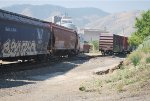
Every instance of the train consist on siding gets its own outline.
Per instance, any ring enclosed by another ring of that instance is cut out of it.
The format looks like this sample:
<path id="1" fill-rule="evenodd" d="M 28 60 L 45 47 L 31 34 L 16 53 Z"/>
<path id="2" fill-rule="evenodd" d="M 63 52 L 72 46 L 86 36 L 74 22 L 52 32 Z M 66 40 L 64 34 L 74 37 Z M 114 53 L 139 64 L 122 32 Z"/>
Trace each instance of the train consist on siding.
<path id="1" fill-rule="evenodd" d="M 132 47 L 129 45 L 127 39 L 128 41 L 128 38 L 124 36 L 117 35 L 109 33 L 102 33 L 100 34 L 99 45 L 99 51 L 101 51 L 102 55 L 107 55 L 105 54 L 110 55 L 111 55 L 115 53 L 120 54 L 120 53 L 123 54 L 130 53 L 132 51 Z"/>
<path id="2" fill-rule="evenodd" d="M 15 60 L 22 59 L 20 60 L 39 59 L 49 58 L 54 55 L 61 56 L 66 56 L 64 55 L 72 56 L 78 54 L 80 48 L 79 43 L 79 38 L 78 33 L 74 31 L 65 27 L 54 24 L 50 22 L 46 22 L 41 20 L 29 17 L 14 13 L 2 10 L 0 10 L 0 60 Z"/>

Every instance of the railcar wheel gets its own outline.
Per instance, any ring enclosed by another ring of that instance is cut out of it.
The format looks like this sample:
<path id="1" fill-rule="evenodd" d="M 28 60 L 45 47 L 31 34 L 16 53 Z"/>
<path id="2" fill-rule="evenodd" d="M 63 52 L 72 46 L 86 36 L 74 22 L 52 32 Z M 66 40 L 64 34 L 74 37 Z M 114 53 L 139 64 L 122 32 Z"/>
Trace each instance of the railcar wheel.
<path id="1" fill-rule="evenodd" d="M 100 52 L 102 53 L 100 54 L 105 55 L 105 52 L 103 51 Z"/>
<path id="2" fill-rule="evenodd" d="M 102 56 L 103 55 L 103 51 L 101 51 Z"/>
<path id="3" fill-rule="evenodd" d="M 36 59 L 36 61 L 42 62 L 47 60 L 47 56 L 45 55 L 38 55 Z"/>

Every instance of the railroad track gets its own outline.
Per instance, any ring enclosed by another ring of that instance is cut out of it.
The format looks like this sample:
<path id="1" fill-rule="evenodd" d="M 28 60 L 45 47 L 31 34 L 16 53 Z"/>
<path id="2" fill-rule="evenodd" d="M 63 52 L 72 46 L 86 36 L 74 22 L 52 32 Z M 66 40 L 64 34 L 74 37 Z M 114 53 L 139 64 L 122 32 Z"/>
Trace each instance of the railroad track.
<path id="1" fill-rule="evenodd" d="M 52 65 L 54 63 L 56 63 L 68 61 L 83 60 L 87 60 L 91 58 L 95 58 L 92 56 L 86 56 L 84 57 L 78 56 L 74 57 L 54 57 L 48 60 L 43 62 L 44 61 L 32 61 L 22 62 L 18 62 L 10 64 L 1 64 L 0 67 L 0 75 L 7 74 L 12 73 L 10 72 L 15 72 L 29 70 L 40 68 L 44 68 L 44 67 Z"/>
<path id="2" fill-rule="evenodd" d="M 46 61 L 36 61 L 32 60 L 34 61 L 19 62 L 12 63 L 8 64 L 1 64 L 0 67 L 0 75 L 5 74 L 12 72 L 22 71 L 27 70 L 39 68 L 50 65 L 51 64 L 57 62 L 59 62 L 64 59 L 56 57 L 55 57 L 52 58 Z"/>

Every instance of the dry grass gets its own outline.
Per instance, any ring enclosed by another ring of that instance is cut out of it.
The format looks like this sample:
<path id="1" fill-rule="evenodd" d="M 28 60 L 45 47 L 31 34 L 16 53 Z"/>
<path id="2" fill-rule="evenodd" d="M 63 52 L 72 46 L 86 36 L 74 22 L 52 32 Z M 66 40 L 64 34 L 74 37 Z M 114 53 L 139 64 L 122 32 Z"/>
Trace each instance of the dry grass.
<path id="1" fill-rule="evenodd" d="M 100 79 L 95 80 L 94 79 L 90 85 L 89 83 L 87 88 L 91 90 L 92 89 L 96 89 L 110 88 L 115 91 L 120 92 L 126 91 L 126 86 L 130 86 L 136 84 L 138 84 L 138 86 L 135 91 L 142 88 L 141 87 L 141 86 L 150 79 L 150 43 L 149 45 L 150 40 L 150 38 L 148 41 L 144 41 L 142 45 L 140 45 L 138 49 L 130 54 L 126 59 L 120 69 L 115 70 L 113 73 L 105 75 L 103 78 L 101 76 Z"/>
<path id="2" fill-rule="evenodd" d="M 89 85 L 88 88 L 89 89 L 91 90 L 93 87 L 95 90 L 97 86 L 97 89 L 108 86 L 109 88 L 113 89 L 118 92 L 121 92 L 126 91 L 125 87 L 137 83 L 139 84 L 139 90 L 140 88 L 140 84 L 142 84 L 144 82 L 148 81 L 150 78 L 150 54 L 148 53 L 143 53 L 145 52 L 138 53 L 139 51 L 134 52 L 136 53 L 132 53 L 131 55 L 127 56 L 129 57 L 125 60 L 129 62 L 128 63 L 123 65 L 122 68 L 117 70 L 110 74 L 106 75 L 105 76 L 103 79 L 95 80 L 92 81 L 95 82 L 91 84 L 93 84 L 92 86 L 88 84 Z M 138 83 L 139 82 L 141 83 Z"/>
<path id="3" fill-rule="evenodd" d="M 114 89 L 115 87 L 117 91 L 123 91 L 121 90 L 125 87 L 124 86 L 136 83 L 137 82 L 144 82 L 150 79 L 150 65 L 149 63 L 150 59 L 149 61 L 150 54 L 148 53 L 143 52 L 139 51 L 136 51 L 134 52 L 130 55 L 128 57 L 126 60 L 126 61 L 122 69 L 114 71 L 116 72 L 108 76 L 105 80 L 106 84 L 110 84 L 113 85 Z"/>
<path id="4" fill-rule="evenodd" d="M 129 86 L 133 84 L 138 83 L 139 87 L 138 85 L 139 88 L 138 89 L 137 87 L 135 91 L 141 88 L 140 86 L 145 82 L 147 82 L 150 78 L 150 64 L 146 64 L 142 65 L 139 65 L 135 67 L 136 66 L 131 65 L 128 67 L 124 67 L 124 69 L 118 70 L 117 70 L 111 74 L 108 74 L 104 76 L 100 79 L 94 80 L 87 83 L 87 81 L 84 86 L 85 86 L 86 90 L 84 91 L 99 91 L 103 89 L 104 87 L 105 89 L 108 88 L 110 90 L 115 90 L 117 92 L 122 92 L 127 91 L 126 86 Z"/>

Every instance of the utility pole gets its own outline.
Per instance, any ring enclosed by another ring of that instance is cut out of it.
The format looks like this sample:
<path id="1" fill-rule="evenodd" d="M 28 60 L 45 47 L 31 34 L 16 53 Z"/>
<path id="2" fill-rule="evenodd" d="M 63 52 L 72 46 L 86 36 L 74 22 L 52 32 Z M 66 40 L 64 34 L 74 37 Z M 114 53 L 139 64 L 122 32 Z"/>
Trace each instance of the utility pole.
<path id="1" fill-rule="evenodd" d="M 125 36 L 124 33 L 124 26 L 123 29 L 123 36 Z"/>
<path id="2" fill-rule="evenodd" d="M 107 31 L 107 27 L 105 25 L 104 29 L 105 33 Z"/>
<path id="3" fill-rule="evenodd" d="M 125 37 L 124 30 L 124 26 L 123 28 L 123 50 L 125 47 L 124 48 L 125 45 Z"/>

